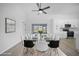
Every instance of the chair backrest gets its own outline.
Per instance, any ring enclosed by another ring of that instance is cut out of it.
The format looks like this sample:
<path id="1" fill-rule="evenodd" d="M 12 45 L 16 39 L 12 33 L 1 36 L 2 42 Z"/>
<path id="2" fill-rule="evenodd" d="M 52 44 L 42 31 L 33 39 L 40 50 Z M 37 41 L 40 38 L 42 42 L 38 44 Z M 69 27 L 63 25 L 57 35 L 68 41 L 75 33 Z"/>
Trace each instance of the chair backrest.
<path id="1" fill-rule="evenodd" d="M 34 45 L 32 40 L 24 40 L 24 47 L 32 48 Z"/>
<path id="2" fill-rule="evenodd" d="M 47 45 L 52 48 L 55 48 L 59 47 L 59 40 L 54 40 L 50 41 L 51 42 Z"/>

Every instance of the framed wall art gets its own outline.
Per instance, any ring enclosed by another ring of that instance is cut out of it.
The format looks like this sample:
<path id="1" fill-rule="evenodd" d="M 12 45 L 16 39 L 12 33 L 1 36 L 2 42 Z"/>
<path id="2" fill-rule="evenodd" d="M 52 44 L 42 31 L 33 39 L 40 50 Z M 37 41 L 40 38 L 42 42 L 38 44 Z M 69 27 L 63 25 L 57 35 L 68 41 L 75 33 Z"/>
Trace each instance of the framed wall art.
<path id="1" fill-rule="evenodd" d="M 16 31 L 16 21 L 12 19 L 8 18 L 5 18 L 5 33 L 11 33 Z"/>

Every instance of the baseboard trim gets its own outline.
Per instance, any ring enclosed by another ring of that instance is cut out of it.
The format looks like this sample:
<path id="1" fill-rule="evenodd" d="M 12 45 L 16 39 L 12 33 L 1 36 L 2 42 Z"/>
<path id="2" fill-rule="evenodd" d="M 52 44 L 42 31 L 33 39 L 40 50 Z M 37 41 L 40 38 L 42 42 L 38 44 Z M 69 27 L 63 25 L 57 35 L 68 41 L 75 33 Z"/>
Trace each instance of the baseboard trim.
<path id="1" fill-rule="evenodd" d="M 18 41 L 20 42 L 17 42 L 4 50 L 1 52 L 0 53 L 1 54 L 8 50 L 16 45 L 22 41 Z"/>

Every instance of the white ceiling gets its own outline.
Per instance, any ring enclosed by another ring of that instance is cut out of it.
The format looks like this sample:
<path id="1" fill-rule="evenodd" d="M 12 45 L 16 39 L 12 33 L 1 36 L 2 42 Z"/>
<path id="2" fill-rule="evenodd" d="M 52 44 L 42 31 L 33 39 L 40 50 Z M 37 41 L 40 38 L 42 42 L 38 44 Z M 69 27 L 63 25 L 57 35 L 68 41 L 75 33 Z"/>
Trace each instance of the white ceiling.
<path id="1" fill-rule="evenodd" d="M 50 6 L 50 9 L 45 10 L 48 14 L 49 15 L 58 15 L 56 14 L 65 15 L 73 15 L 78 16 L 79 14 L 79 3 L 42 3 L 42 8 L 46 6 Z M 8 5 L 7 6 L 17 7 L 16 6 L 20 7 L 21 10 L 26 14 L 31 14 L 29 15 L 33 14 L 36 14 L 38 12 L 33 12 L 32 10 L 38 9 L 36 3 L 15 3 L 17 4 L 13 3 L 14 4 L 8 3 L 10 4 L 7 3 L 5 4 L 0 4 L 0 8 L 2 6 Z"/>
<path id="2" fill-rule="evenodd" d="M 60 14 L 65 15 L 79 15 L 79 4 L 77 3 L 42 3 L 42 8 L 48 6 L 50 6 L 50 9 L 45 10 L 48 14 L 49 15 L 55 15 L 59 14 L 62 15 Z M 36 13 L 34 14 L 38 13 L 36 12 L 31 11 L 34 10 L 38 9 L 36 4 L 34 3 L 30 3 L 26 4 L 19 4 L 17 5 L 22 7 L 22 10 L 24 10 L 24 13 L 32 14 Z M 16 5 L 16 4 L 15 3 L 15 5 Z"/>

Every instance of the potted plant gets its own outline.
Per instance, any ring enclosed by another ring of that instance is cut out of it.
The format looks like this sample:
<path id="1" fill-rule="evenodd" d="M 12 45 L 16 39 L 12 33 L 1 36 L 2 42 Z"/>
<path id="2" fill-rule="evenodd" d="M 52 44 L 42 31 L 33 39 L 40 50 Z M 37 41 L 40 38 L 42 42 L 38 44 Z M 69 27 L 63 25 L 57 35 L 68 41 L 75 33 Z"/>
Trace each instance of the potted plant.
<path id="1" fill-rule="evenodd" d="M 41 39 L 41 35 L 43 32 L 43 30 L 38 30 L 38 32 L 40 35 L 40 41 Z"/>

